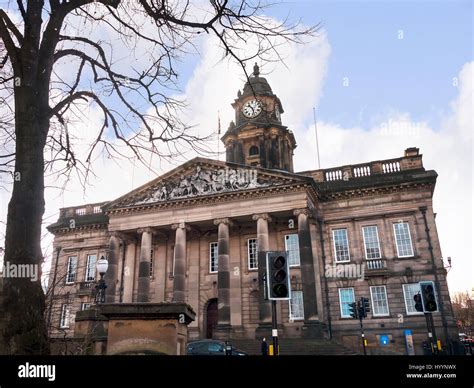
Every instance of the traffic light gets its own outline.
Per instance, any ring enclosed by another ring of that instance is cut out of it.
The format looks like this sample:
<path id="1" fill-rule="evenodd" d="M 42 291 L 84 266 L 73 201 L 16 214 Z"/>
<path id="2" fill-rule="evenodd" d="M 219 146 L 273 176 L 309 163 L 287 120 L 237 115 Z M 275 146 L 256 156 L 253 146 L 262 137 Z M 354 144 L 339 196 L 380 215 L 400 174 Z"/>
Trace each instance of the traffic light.
<path id="1" fill-rule="evenodd" d="M 287 300 L 291 299 L 291 292 L 288 259 L 288 253 L 283 251 L 281 252 L 267 252 L 267 274 L 268 300 Z"/>
<path id="2" fill-rule="evenodd" d="M 427 281 L 425 282 L 420 282 L 420 285 L 422 301 L 425 313 L 426 312 L 432 312 L 437 311 L 437 305 L 436 300 L 435 289 L 434 285 L 432 281 Z"/>
<path id="3" fill-rule="evenodd" d="M 353 302 L 354 303 L 349 303 L 349 308 L 350 316 L 354 319 L 358 319 L 358 308 L 357 303 Z"/>
<path id="4" fill-rule="evenodd" d="M 367 317 L 367 313 L 371 312 L 370 311 L 370 306 L 369 299 L 365 297 L 362 297 L 360 302 L 362 315 L 365 319 Z"/>
<path id="5" fill-rule="evenodd" d="M 423 308 L 422 299 L 420 293 L 416 293 L 413 298 L 415 302 L 415 310 L 418 312 L 423 312 Z"/>

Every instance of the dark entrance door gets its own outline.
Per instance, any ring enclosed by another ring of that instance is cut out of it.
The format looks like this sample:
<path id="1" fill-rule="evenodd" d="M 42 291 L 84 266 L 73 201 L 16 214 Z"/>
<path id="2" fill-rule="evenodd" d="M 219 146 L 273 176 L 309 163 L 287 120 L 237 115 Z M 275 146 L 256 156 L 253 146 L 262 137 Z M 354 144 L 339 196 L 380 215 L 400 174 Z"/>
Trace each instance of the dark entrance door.
<path id="1" fill-rule="evenodd" d="M 212 335 L 213 331 L 217 325 L 218 319 L 218 313 L 217 309 L 218 305 L 217 303 L 217 299 L 211 299 L 208 304 L 206 314 L 206 338 L 212 338 Z"/>

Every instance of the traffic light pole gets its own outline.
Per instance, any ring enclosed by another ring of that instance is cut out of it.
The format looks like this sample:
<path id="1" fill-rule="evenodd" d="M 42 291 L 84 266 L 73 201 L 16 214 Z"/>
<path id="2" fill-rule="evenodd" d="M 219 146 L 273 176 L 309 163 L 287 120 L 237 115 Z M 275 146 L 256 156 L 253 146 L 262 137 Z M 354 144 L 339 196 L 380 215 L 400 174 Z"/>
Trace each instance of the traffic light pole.
<path id="1" fill-rule="evenodd" d="M 273 353 L 274 357 L 279 355 L 278 340 L 277 318 L 276 304 L 276 300 L 272 300 L 272 331 L 273 349 Z"/>
<path id="2" fill-rule="evenodd" d="M 363 318 L 360 314 L 359 318 L 361 330 L 361 335 L 363 346 L 364 355 L 367 355 L 366 348 L 366 343 L 364 330 L 363 325 Z"/>
<path id="3" fill-rule="evenodd" d="M 268 297 L 272 302 L 272 329 L 273 351 L 273 355 L 278 356 L 279 354 L 278 337 L 277 320 L 276 300 L 291 300 L 291 293 L 290 274 L 288 260 L 288 251 L 270 251 L 266 253 L 266 271 L 267 275 L 266 280 L 268 288 Z"/>
<path id="4" fill-rule="evenodd" d="M 425 312 L 425 315 L 427 326 L 428 335 L 430 342 L 432 354 L 438 354 L 437 338 L 435 330 L 434 321 L 433 322 L 432 314 L 428 312 Z"/>
<path id="5" fill-rule="evenodd" d="M 439 352 L 438 345 L 438 341 L 435 326 L 433 319 L 433 316 L 431 312 L 429 315 L 433 336 L 434 346 L 435 350 L 435 354 L 438 354 Z"/>
<path id="6" fill-rule="evenodd" d="M 438 271 L 437 267 L 435 263 L 435 256 L 433 250 L 433 246 L 426 214 L 427 210 L 427 206 L 423 206 L 418 209 L 421 211 L 423 218 L 428 245 L 428 249 L 430 253 L 431 258 L 432 268 L 434 275 L 436 289 L 439 293 L 441 289 L 438 275 Z M 445 314 L 444 307 L 443 299 L 440 294 L 438 301 L 439 305 L 439 310 L 441 317 L 444 333 L 446 343 L 449 347 L 449 349 L 453 350 L 449 336 L 448 325 Z M 433 333 L 434 331 L 434 323 L 433 325 Z M 436 350 L 437 348 L 437 342 L 436 344 Z M 451 304 L 448 305 L 451 306 Z M 452 306 L 451 309 L 452 312 Z"/>
<path id="7" fill-rule="evenodd" d="M 271 302 L 272 310 L 272 333 L 273 351 L 273 355 L 279 355 L 278 338 L 277 319 L 276 304 L 276 300 L 272 300 Z M 263 276 L 264 290 L 264 300 L 268 300 L 267 284 L 267 280 L 266 275 Z"/>

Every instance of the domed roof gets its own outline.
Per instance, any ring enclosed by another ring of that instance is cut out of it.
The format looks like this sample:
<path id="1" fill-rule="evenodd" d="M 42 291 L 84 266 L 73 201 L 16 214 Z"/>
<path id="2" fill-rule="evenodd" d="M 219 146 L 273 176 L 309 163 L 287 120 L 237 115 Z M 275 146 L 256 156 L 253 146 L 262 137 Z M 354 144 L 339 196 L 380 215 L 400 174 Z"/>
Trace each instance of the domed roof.
<path id="1" fill-rule="evenodd" d="M 273 95 L 272 89 L 265 78 L 259 76 L 259 67 L 255 62 L 253 73 L 245 84 L 243 90 L 242 96 L 254 95 Z"/>

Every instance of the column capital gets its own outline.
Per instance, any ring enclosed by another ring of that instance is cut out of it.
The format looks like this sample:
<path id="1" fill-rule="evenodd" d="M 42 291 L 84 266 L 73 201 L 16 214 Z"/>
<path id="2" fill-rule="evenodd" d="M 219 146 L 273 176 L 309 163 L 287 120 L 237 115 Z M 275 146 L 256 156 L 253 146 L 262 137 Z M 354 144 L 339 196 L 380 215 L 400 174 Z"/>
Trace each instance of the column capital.
<path id="1" fill-rule="evenodd" d="M 152 233 L 152 229 L 150 227 L 147 227 L 143 228 L 138 228 L 137 231 L 138 234 L 148 233 Z"/>
<path id="2" fill-rule="evenodd" d="M 271 216 L 267 213 L 260 213 L 252 215 L 252 220 L 257 221 L 259 219 L 263 219 L 269 221 L 267 222 L 271 222 L 272 220 Z"/>
<path id="3" fill-rule="evenodd" d="M 214 219 L 213 224 L 214 222 L 214 225 L 224 224 L 227 225 L 232 226 L 233 224 L 232 220 L 231 220 L 228 218 L 217 218 L 219 219 Z"/>
<path id="4" fill-rule="evenodd" d="M 126 243 L 132 242 L 136 242 L 136 237 L 133 236 L 129 234 L 124 233 L 120 231 L 114 231 L 110 233 L 110 238 L 114 237 L 122 241 L 123 242 L 128 242 Z"/>
<path id="5" fill-rule="evenodd" d="M 180 221 L 180 222 L 172 224 L 171 227 L 172 230 L 181 229 L 187 229 L 186 223 L 184 221 Z"/>
<path id="6" fill-rule="evenodd" d="M 295 209 L 293 212 L 293 215 L 298 216 L 301 214 L 303 214 L 309 217 L 310 217 L 312 213 L 311 212 L 308 208 L 303 208 L 299 209 Z"/>

